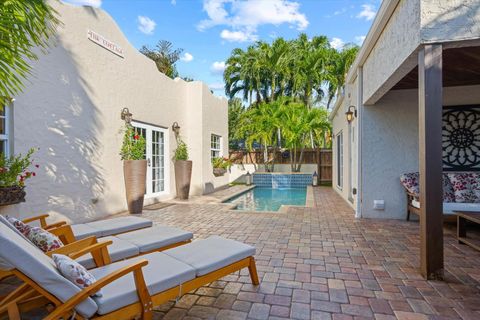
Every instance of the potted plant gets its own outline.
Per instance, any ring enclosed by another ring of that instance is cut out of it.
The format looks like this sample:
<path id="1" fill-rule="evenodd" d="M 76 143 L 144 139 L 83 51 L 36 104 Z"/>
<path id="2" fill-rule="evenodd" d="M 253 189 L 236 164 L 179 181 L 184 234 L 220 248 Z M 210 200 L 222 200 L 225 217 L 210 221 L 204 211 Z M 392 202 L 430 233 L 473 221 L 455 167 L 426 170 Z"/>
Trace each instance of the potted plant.
<path id="1" fill-rule="evenodd" d="M 144 137 L 136 133 L 133 127 L 127 123 L 125 129 L 123 141 L 120 154 L 123 161 L 124 178 L 128 211 L 132 214 L 137 214 L 142 212 L 143 208 L 144 197 L 146 190 L 146 182 L 147 162 L 144 158 L 146 142 Z"/>
<path id="2" fill-rule="evenodd" d="M 177 143 L 177 147 L 174 153 L 173 162 L 174 160 L 175 176 L 177 197 L 184 200 L 188 199 L 189 195 L 190 186 L 192 169 L 192 161 L 188 160 L 188 149 L 186 143 L 179 138 L 178 137 Z"/>
<path id="3" fill-rule="evenodd" d="M 231 160 L 230 160 L 226 158 L 218 157 L 212 159 L 213 171 L 214 176 L 218 177 L 219 176 L 223 176 L 227 171 L 227 170 L 232 164 Z"/>
<path id="4" fill-rule="evenodd" d="M 0 205 L 9 205 L 24 202 L 25 200 L 26 193 L 24 189 L 26 180 L 36 175 L 36 173 L 28 169 L 33 165 L 38 168 L 38 164 L 33 164 L 31 157 L 35 150 L 33 147 L 23 156 L 20 154 L 16 156 L 6 157 L 4 153 L 0 153 Z"/>

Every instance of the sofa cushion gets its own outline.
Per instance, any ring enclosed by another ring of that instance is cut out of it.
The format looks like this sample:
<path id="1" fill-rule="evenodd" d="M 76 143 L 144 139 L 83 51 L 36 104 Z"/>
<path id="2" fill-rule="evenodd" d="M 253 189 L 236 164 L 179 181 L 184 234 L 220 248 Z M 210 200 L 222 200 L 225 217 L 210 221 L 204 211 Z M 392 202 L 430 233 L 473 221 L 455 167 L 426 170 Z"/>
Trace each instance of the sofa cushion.
<path id="1" fill-rule="evenodd" d="M 96 230 L 100 233 L 97 237 L 103 237 L 111 235 L 114 235 L 131 231 L 150 227 L 153 225 L 152 221 L 142 217 L 124 216 L 126 217 L 121 217 L 97 221 L 86 223 L 87 226 L 92 228 Z"/>
<path id="2" fill-rule="evenodd" d="M 411 173 L 407 173 L 403 174 L 400 176 L 400 180 L 402 184 L 407 191 L 412 194 L 417 195 L 419 194 L 419 174 L 418 172 L 415 172 Z"/>
<path id="3" fill-rule="evenodd" d="M 3 223 L 0 223 L 0 259 L 8 263 L 13 266 L 35 282 L 48 292 L 64 302 L 81 290 L 61 275 L 57 269 L 53 260 L 32 244 L 23 238 Z M 97 311 L 97 305 L 91 298 L 87 298 L 75 308 L 83 316 L 89 318 Z"/>
<path id="4" fill-rule="evenodd" d="M 473 188 L 476 182 L 476 178 L 474 174 L 465 172 L 467 173 L 449 173 L 447 174 L 453 188 L 455 196 L 455 202 L 462 203 L 476 203 L 480 202 L 480 197 L 478 200 L 475 194 Z"/>
<path id="5" fill-rule="evenodd" d="M 108 236 L 100 239 L 100 241 L 107 241 L 111 240 L 112 244 L 107 247 L 112 262 L 119 261 L 125 259 L 136 256 L 140 253 L 139 248 L 135 245 L 127 241 L 118 238 L 114 236 Z M 83 256 L 76 259 L 77 263 L 78 262 L 86 268 L 89 269 L 95 268 L 96 266 L 95 262 L 91 254 L 87 254 Z"/>
<path id="6" fill-rule="evenodd" d="M 141 253 L 149 252 L 173 244 L 190 240 L 193 238 L 193 233 L 176 228 L 167 226 L 152 226 L 154 227 L 139 230 L 117 235 L 118 238 L 134 244 L 139 248 Z"/>
<path id="7" fill-rule="evenodd" d="M 480 212 L 480 203 L 444 203 L 443 206 L 443 213 L 446 214 L 455 214 L 456 211 L 476 212 Z"/>
<path id="8" fill-rule="evenodd" d="M 197 240 L 189 244 L 164 251 L 164 253 L 191 266 L 196 270 L 197 276 L 201 276 L 209 273 L 253 255 L 255 254 L 255 248 L 249 245 L 236 241 L 216 236 L 212 236 L 203 240 Z"/>
<path id="9" fill-rule="evenodd" d="M 102 267 L 90 270 L 91 273 L 99 280 L 105 276 L 123 267 L 130 265 L 135 262 L 144 259 L 148 260 L 148 265 L 142 268 L 145 281 L 150 295 L 153 295 L 179 285 L 195 278 L 195 269 L 186 264 L 159 252 L 155 252 L 150 254 L 118 262 Z M 98 306 L 98 313 L 102 315 L 139 301 L 132 272 L 102 288 L 103 296 L 94 298 Z"/>

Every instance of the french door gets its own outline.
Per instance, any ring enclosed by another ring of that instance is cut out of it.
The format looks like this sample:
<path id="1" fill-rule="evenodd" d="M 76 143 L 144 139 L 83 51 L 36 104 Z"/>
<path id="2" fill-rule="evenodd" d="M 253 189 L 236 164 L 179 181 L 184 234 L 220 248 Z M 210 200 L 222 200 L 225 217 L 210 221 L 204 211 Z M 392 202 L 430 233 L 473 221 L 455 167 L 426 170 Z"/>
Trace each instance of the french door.
<path id="1" fill-rule="evenodd" d="M 169 187 L 170 183 L 169 174 L 169 156 L 168 152 L 169 148 L 168 134 L 168 130 L 148 124 L 132 121 L 132 125 L 137 133 L 145 138 L 146 142 L 145 155 L 144 157 L 147 161 L 146 194 L 147 197 L 154 197 L 169 193 Z"/>

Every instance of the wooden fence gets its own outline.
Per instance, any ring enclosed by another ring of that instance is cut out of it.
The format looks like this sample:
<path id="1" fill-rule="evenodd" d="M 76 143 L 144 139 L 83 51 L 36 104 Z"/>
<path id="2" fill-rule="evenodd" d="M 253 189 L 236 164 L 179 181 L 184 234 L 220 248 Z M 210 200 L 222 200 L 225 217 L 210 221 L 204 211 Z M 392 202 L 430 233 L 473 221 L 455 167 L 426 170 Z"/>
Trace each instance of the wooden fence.
<path id="1" fill-rule="evenodd" d="M 304 149 L 302 164 L 317 164 L 317 170 L 319 177 L 319 181 L 323 183 L 332 183 L 332 149 Z M 236 164 L 264 164 L 264 153 L 262 149 L 249 152 L 245 151 L 232 151 L 229 158 Z M 290 151 L 280 152 L 282 151 L 276 151 L 274 155 L 272 151 L 268 153 L 269 158 L 268 161 L 270 164 L 273 160 L 273 164 L 291 164 L 290 157 Z M 300 151 L 297 151 L 297 159 L 300 159 Z"/>

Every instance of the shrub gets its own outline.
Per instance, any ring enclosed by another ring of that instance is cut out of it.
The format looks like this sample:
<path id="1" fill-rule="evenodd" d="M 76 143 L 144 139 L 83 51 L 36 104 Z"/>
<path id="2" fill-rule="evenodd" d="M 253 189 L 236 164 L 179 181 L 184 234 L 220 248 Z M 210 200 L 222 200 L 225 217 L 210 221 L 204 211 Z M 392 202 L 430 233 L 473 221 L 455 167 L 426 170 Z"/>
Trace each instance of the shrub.
<path id="1" fill-rule="evenodd" d="M 23 187 L 26 180 L 36 175 L 36 173 L 28 169 L 33 165 L 33 160 L 32 162 L 31 157 L 36 150 L 32 148 L 26 153 L 25 157 L 20 154 L 16 156 L 6 157 L 4 153 L 0 153 L 0 187 L 7 187 L 18 186 Z M 34 167 L 39 168 L 38 163 Z"/>
<path id="2" fill-rule="evenodd" d="M 173 160 L 176 161 L 184 161 L 188 160 L 188 148 L 186 144 L 183 140 L 179 139 L 178 142 L 178 144 L 176 150 L 175 149 Z"/>
<path id="3" fill-rule="evenodd" d="M 218 158 L 213 158 L 212 161 L 213 168 L 226 169 L 230 168 L 232 164 L 232 161 L 227 158 L 217 157 Z"/>
<path id="4" fill-rule="evenodd" d="M 134 128 L 130 125 L 126 124 L 123 142 L 120 154 L 122 160 L 140 160 L 144 159 L 145 152 L 146 142 L 144 137 L 135 132 Z"/>

